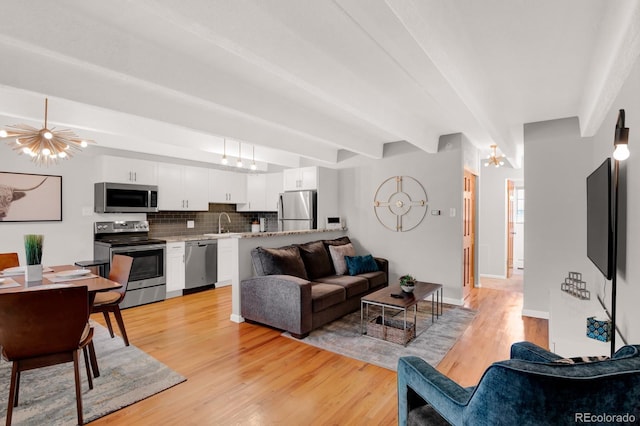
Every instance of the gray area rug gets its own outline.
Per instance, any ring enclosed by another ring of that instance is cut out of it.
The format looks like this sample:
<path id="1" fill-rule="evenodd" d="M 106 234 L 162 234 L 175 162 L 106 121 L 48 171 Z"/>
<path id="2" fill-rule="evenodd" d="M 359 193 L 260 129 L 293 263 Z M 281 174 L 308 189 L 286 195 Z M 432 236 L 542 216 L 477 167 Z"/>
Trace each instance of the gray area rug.
<path id="1" fill-rule="evenodd" d="M 361 322 L 360 311 L 356 311 L 311 332 L 310 335 L 300 341 L 326 350 L 396 371 L 398 359 L 402 356 L 417 356 L 423 359 L 433 366 L 438 364 L 467 328 L 475 316 L 475 311 L 461 307 L 443 304 L 443 314 L 435 323 L 431 323 L 431 302 L 419 302 L 417 318 L 417 337 L 409 342 L 406 347 L 402 345 L 378 339 L 361 334 Z M 369 317 L 374 318 L 379 312 L 377 307 L 370 307 Z M 413 320 L 413 309 L 408 314 L 408 319 Z M 395 312 L 387 309 L 385 315 Z M 291 337 L 289 333 L 283 333 L 283 336 Z"/>
<path id="2" fill-rule="evenodd" d="M 94 389 L 89 391 L 83 358 L 81 354 L 80 370 L 82 389 L 83 415 L 86 423 L 151 396 L 186 380 L 187 379 L 139 349 L 133 346 L 126 347 L 120 337 L 110 338 L 108 330 L 97 323 L 92 322 L 94 329 L 94 342 L 101 376 L 94 379 Z M 68 363 L 22 372 L 20 381 L 19 406 L 14 408 L 12 424 L 17 425 L 76 425 L 77 421 L 73 367 L 73 363 Z M 11 371 L 11 363 L 1 360 L 0 365 L 0 421 L 5 421 Z"/>

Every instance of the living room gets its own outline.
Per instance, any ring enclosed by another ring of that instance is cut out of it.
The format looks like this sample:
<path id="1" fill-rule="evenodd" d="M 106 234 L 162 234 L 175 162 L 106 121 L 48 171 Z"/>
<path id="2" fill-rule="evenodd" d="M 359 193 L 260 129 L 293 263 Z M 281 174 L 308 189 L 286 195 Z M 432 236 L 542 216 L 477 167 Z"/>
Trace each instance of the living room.
<path id="1" fill-rule="evenodd" d="M 58 126 L 95 139 L 96 144 L 50 168 L 38 167 L 3 142 L 0 146 L 0 172 L 62 175 L 64 219 L 59 222 L 3 223 L 0 252 L 16 251 L 26 233 L 46 234 L 45 263 L 66 264 L 92 256 L 92 224 L 103 217 L 85 209 L 94 205 L 92 183 L 98 180 L 98 156 L 108 155 L 200 165 L 218 163 L 223 151 L 221 135 L 255 145 L 259 163 L 282 168 L 316 165 L 337 169 L 339 209 L 358 254 L 370 253 L 389 260 L 390 282 L 407 273 L 444 285 L 444 302 L 453 305 L 469 304 L 462 294 L 462 172 L 469 167 L 480 176 L 514 170 L 523 175 L 527 194 L 524 291 L 520 300 L 496 293 L 500 308 L 511 313 L 505 340 L 491 340 L 493 346 L 465 336 L 444 362 L 469 365 L 469 370 L 451 368 L 451 376 L 464 385 L 474 385 L 491 362 L 508 358 L 509 345 L 518 339 L 535 341 L 561 353 L 576 342 L 556 340 L 560 334 L 553 326 L 550 297 L 571 270 L 581 272 L 593 294 L 610 296 L 610 289 L 586 255 L 586 178 L 613 150 L 614 131 L 620 108 L 625 109 L 631 155 L 623 165 L 626 185 L 626 259 L 618 278 L 618 329 L 628 343 L 640 342 L 638 309 L 640 272 L 634 262 L 640 247 L 640 231 L 633 220 L 640 210 L 639 181 L 634 172 L 640 161 L 634 153 L 640 121 L 640 73 L 637 5 L 631 1 L 609 6 L 603 1 L 587 7 L 576 1 L 560 7 L 546 2 L 529 19 L 539 25 L 556 16 L 547 31 L 559 40 L 542 38 L 539 44 L 525 36 L 531 48 L 531 62 L 514 61 L 511 80 L 506 72 L 494 76 L 479 72 L 466 82 L 477 90 L 485 83 L 493 95 L 476 100 L 477 91 L 462 92 L 467 105 L 462 112 L 435 114 L 433 129 L 416 135 L 414 121 L 398 113 L 398 96 L 387 112 L 361 106 L 356 125 L 331 120 L 326 108 L 304 117 L 314 125 L 293 127 L 280 146 L 266 139 L 260 127 L 233 131 L 225 118 L 208 121 L 207 111 L 241 106 L 219 100 L 200 110 L 180 97 L 173 108 L 153 97 L 145 98 L 153 113 L 144 112 L 135 99 L 140 91 L 105 93 L 101 102 L 86 100 L 94 78 L 77 70 L 97 65 L 86 56 L 74 63 L 73 40 L 81 45 L 79 33 L 70 31 L 64 48 L 10 29 L 2 30 L 1 55 L 14 65 L 0 70 L 0 127 L 26 121 L 40 128 L 43 98 L 50 96 L 49 119 Z M 272 424 L 306 421 L 313 423 L 395 423 L 397 416 L 396 372 L 318 350 L 283 337 L 274 329 L 230 321 L 231 289 L 218 289 L 123 311 L 132 343 L 188 378 L 185 383 L 95 422 L 207 423 Z M 408 232 L 391 232 L 376 219 L 372 200 L 379 185 L 390 177 L 404 175 L 417 179 L 424 187 L 428 200 L 427 214 L 419 226 Z M 384 8 L 384 23 L 396 12 L 414 37 L 420 35 L 400 1 L 374 5 L 368 15 L 357 2 L 338 2 L 347 16 L 356 16 L 371 38 L 390 41 L 374 30 L 375 14 Z M 443 18 L 467 10 L 453 21 L 456 25 L 481 18 L 499 28 L 513 12 L 516 23 L 532 10 L 502 11 L 506 4 L 494 5 L 485 12 L 465 2 L 432 13 Z M 167 121 L 180 128 L 193 121 L 192 133 L 207 133 L 216 143 L 211 152 L 194 147 L 207 145 L 206 137 L 170 146 L 171 136 L 155 134 Z M 99 23 L 106 35 L 115 31 L 104 10 L 69 2 L 65 7 L 76 7 L 75 22 L 88 32 L 88 23 Z M 490 144 L 469 135 L 491 135 L 506 142 L 498 147 L 515 169 L 479 168 Z M 90 118 L 121 107 L 135 124 L 127 138 Z M 592 71 L 572 75 L 577 63 L 552 63 L 540 51 L 556 44 L 580 57 L 579 63 Z M 320 97 L 339 111 L 350 111 L 344 97 L 331 98 L 339 88 L 356 82 L 337 73 Z M 513 132 L 521 144 L 509 140 L 509 120 L 494 116 L 523 108 L 530 102 L 537 105 Z M 505 98 L 511 82 L 535 82 L 535 71 L 546 81 L 535 86 L 538 97 L 524 98 L 529 89 L 518 86 L 519 99 Z M 35 72 L 40 51 L 61 51 L 46 67 L 47 77 Z M 301 10 L 293 6 L 290 17 L 282 4 L 271 12 L 291 28 Z M 25 23 L 32 6 L 2 5 L 6 15 L 18 14 Z M 181 14 L 171 15 L 168 7 L 155 10 L 165 23 L 184 24 Z M 578 80 L 565 97 L 553 77 L 556 73 L 560 81 Z M 399 62 L 412 71 L 414 50 L 406 50 Z M 442 50 L 431 46 L 432 59 L 445 71 Z M 478 246 L 494 239 L 503 246 L 505 236 L 478 235 Z M 435 66 L 415 75 L 429 75 L 439 82 L 445 79 Z M 269 16 L 268 7 L 254 5 L 240 10 Z M 335 142 L 327 152 L 311 142 L 313 138 Z M 446 76 L 459 91 L 464 87 L 450 67 Z M 510 53 L 481 44 L 478 50 L 509 57 Z M 470 25 L 460 38 L 469 42 L 480 25 Z M 51 5 L 37 5 L 42 14 L 64 14 Z M 574 13 L 589 25 L 566 28 Z M 118 69 L 106 79 L 129 81 L 122 69 Z M 251 115 L 266 121 L 268 104 Z M 483 111 L 488 117 L 473 118 L 474 126 L 457 127 Z M 479 34 L 506 37 L 513 26 L 501 31 Z M 479 256 L 476 276 L 488 275 Z M 333 132 L 311 133 L 314 127 L 333 127 Z M 118 220 L 139 219 L 140 214 L 120 214 Z M 227 155 L 236 157 L 238 145 L 227 145 Z M 292 86 L 314 92 L 302 79 Z M 281 135 L 272 129 L 264 134 L 275 140 Z M 489 324 L 492 316 L 480 310 L 478 314 Z M 230 5 L 219 4 L 226 12 L 219 15 L 231 16 Z M 412 110 L 421 111 L 420 104 L 412 97 Z M 55 119 L 57 104 L 66 116 Z M 358 136 L 342 145 L 345 134 Z M 337 59 L 321 55 L 332 67 Z M 296 75 L 270 69 L 280 77 Z M 385 104 L 372 94 L 372 105 Z M 550 331 L 539 331 L 550 318 Z M 479 287 L 476 299 L 489 294 Z M 255 23 L 285 27 L 256 19 Z M 531 80 L 516 77 L 522 70 Z M 295 118 L 291 108 L 281 113 Z M 422 48 L 430 47 L 423 33 Z M 577 43 L 580 37 L 589 38 L 589 43 Z M 508 88 L 498 91 L 490 90 L 503 84 Z M 202 41 L 212 34 L 197 33 Z M 305 14 L 300 22 L 314 22 Z M 268 126 L 276 128 L 281 116 Z M 73 72 L 59 64 L 72 64 Z M 269 149 L 260 153 L 261 141 Z M 425 10 L 416 6 L 423 20 Z M 256 101 L 249 93 L 246 103 Z"/>

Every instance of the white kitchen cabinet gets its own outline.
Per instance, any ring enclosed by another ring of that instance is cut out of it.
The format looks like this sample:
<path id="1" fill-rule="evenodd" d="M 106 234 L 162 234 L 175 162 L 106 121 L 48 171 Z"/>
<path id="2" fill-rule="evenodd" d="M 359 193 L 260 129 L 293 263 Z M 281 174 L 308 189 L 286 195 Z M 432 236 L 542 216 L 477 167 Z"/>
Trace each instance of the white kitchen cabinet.
<path id="1" fill-rule="evenodd" d="M 157 185 L 158 181 L 157 162 L 105 155 L 100 157 L 100 164 L 102 180 L 105 182 L 128 183 L 146 185 Z"/>
<path id="2" fill-rule="evenodd" d="M 159 210 L 182 211 L 204 211 L 208 210 L 208 169 L 165 163 L 158 163 L 158 181 L 159 193 L 158 198 Z"/>
<path id="3" fill-rule="evenodd" d="M 271 173 L 266 175 L 266 182 L 265 199 L 266 211 L 278 212 L 279 195 L 284 191 L 283 184 L 283 173 Z"/>
<path id="4" fill-rule="evenodd" d="M 217 269 L 218 276 L 217 277 L 216 287 L 226 286 L 231 285 L 232 275 L 235 267 L 237 269 L 237 258 L 234 262 L 233 238 L 222 238 L 218 240 L 217 263 L 218 268 Z"/>
<path id="5" fill-rule="evenodd" d="M 283 186 L 285 191 L 306 190 L 316 190 L 318 186 L 318 167 L 302 167 L 304 168 L 288 169 L 283 170 Z"/>
<path id="6" fill-rule="evenodd" d="M 209 194 L 208 201 L 212 203 L 240 204 L 247 202 L 247 174 L 214 169 L 209 169 Z"/>
<path id="7" fill-rule="evenodd" d="M 182 291 L 185 287 L 185 242 L 171 242 L 167 243 L 166 254 L 167 263 L 166 264 L 166 282 L 167 298 L 174 297 L 182 295 Z"/>
<path id="8" fill-rule="evenodd" d="M 265 197 L 266 185 L 266 175 L 262 174 L 251 174 L 247 176 L 247 191 L 246 203 L 237 206 L 237 211 L 265 211 L 266 209 Z"/>
<path id="9" fill-rule="evenodd" d="M 247 175 L 247 203 L 238 206 L 236 210 L 248 212 L 251 211 L 262 212 L 277 211 L 279 195 L 283 190 L 283 177 L 281 173 L 272 173 L 268 174 L 253 174 Z"/>

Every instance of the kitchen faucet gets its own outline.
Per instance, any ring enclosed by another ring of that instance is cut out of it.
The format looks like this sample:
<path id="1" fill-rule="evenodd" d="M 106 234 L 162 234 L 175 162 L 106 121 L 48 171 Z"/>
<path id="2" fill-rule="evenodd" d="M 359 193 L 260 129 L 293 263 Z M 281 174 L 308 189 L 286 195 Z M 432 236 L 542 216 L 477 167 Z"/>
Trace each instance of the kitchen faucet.
<path id="1" fill-rule="evenodd" d="M 221 218 L 224 214 L 228 220 L 229 223 L 231 223 L 231 220 L 229 216 L 226 212 L 223 212 L 219 214 L 218 223 L 218 232 L 219 234 L 222 233 L 221 220 Z"/>

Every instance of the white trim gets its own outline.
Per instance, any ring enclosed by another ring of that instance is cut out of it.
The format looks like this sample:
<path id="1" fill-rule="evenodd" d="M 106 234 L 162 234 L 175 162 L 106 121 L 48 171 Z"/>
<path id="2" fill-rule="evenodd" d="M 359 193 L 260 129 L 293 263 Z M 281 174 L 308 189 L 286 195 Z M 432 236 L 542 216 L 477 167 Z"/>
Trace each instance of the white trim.
<path id="1" fill-rule="evenodd" d="M 244 322 L 244 318 L 242 316 L 235 314 L 231 314 L 230 316 L 230 320 L 233 322 L 240 323 Z"/>
<path id="2" fill-rule="evenodd" d="M 522 316 L 526 316 L 531 317 L 543 319 L 549 319 L 549 312 L 547 311 L 541 311 L 535 310 L 523 309 L 522 312 Z"/>
<path id="3" fill-rule="evenodd" d="M 457 299 L 445 297 L 442 298 L 443 303 L 449 304 L 452 305 L 461 306 L 464 304 L 464 300 L 462 299 Z M 424 299 L 427 300 L 429 299 Z"/>
<path id="4" fill-rule="evenodd" d="M 507 279 L 506 275 L 502 275 L 486 274 L 480 274 L 481 279 L 482 277 L 496 279 Z"/>

